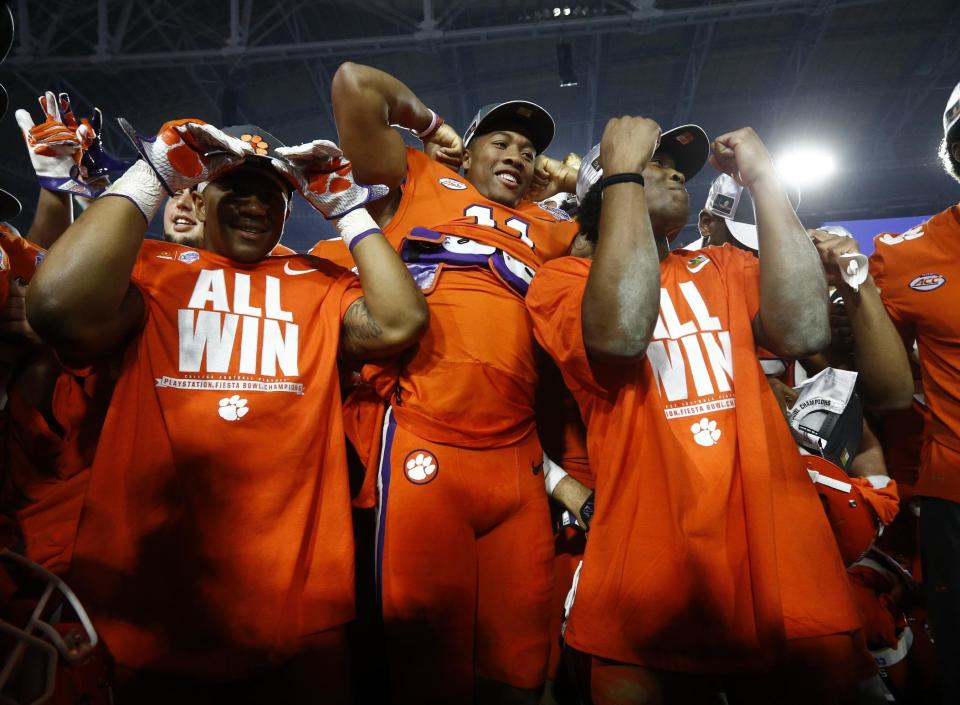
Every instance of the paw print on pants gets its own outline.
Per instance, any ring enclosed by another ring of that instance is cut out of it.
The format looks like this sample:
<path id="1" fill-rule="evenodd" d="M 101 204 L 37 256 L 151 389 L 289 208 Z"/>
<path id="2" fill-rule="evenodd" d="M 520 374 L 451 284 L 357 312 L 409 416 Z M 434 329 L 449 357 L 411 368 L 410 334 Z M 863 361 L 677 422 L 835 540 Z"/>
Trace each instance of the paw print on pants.
<path id="1" fill-rule="evenodd" d="M 717 444 L 721 436 L 721 431 L 717 430 L 717 422 L 704 417 L 698 422 L 694 423 L 691 427 L 691 432 L 693 433 L 695 442 L 700 445 L 705 447 L 709 447 Z"/>
<path id="2" fill-rule="evenodd" d="M 242 399 L 239 395 L 234 395 L 227 398 L 220 399 L 218 412 L 221 418 L 231 422 L 239 420 L 249 412 L 246 399 Z"/>
<path id="3" fill-rule="evenodd" d="M 431 481 L 435 478 L 439 465 L 434 455 L 428 451 L 422 450 L 415 450 L 407 455 L 404 461 L 404 472 L 407 478 L 415 484 L 425 484 Z"/>

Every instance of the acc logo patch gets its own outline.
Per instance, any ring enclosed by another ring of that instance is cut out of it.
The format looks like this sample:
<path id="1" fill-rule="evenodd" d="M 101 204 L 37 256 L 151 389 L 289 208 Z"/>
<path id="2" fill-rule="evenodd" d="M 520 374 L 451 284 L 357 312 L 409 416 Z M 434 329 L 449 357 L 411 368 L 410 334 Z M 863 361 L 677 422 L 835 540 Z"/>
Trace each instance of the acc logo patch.
<path id="1" fill-rule="evenodd" d="M 946 282 L 946 278 L 938 274 L 929 273 L 917 276 L 909 283 L 909 287 L 917 291 L 932 291 L 942 286 Z"/>
<path id="2" fill-rule="evenodd" d="M 429 483 L 437 476 L 439 468 L 438 462 L 433 454 L 426 450 L 418 449 L 409 453 L 404 460 L 403 469 L 408 480 L 415 484 L 421 485 Z"/>
<path id="3" fill-rule="evenodd" d="M 537 205 L 542 209 L 552 215 L 557 221 L 568 222 L 572 221 L 572 217 L 565 211 L 560 208 L 548 205 L 544 202 L 537 202 Z"/>
<path id="4" fill-rule="evenodd" d="M 188 251 L 182 253 L 178 255 L 177 259 L 182 262 L 189 264 L 197 261 L 200 257 L 198 252 L 192 251 Z"/>
<path id="5" fill-rule="evenodd" d="M 449 189 L 454 190 L 467 190 L 467 185 L 461 181 L 452 178 L 444 177 L 439 179 L 439 183 L 443 186 Z"/>

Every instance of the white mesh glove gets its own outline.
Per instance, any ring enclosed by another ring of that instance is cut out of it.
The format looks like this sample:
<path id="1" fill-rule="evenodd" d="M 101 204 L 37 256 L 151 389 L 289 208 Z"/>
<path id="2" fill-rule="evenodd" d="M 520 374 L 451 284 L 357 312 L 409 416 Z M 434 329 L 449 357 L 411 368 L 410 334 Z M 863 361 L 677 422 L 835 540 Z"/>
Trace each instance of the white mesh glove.
<path id="1" fill-rule="evenodd" d="M 287 177 L 299 184 L 298 190 L 305 199 L 328 220 L 340 218 L 354 210 L 386 195 L 390 190 L 384 185 L 363 185 L 356 182 L 352 173 L 352 164 L 344 158 L 341 150 L 332 142 L 325 140 L 316 140 L 298 146 L 277 148 L 276 153 L 288 160 L 287 164 L 273 160 L 274 167 Z"/>
<path id="2" fill-rule="evenodd" d="M 71 115 L 69 96 L 62 92 L 59 102 L 53 92 L 48 91 L 38 99 L 46 119 L 41 124 L 35 124 L 29 112 L 23 109 L 16 110 L 15 117 L 23 135 L 31 161 L 41 187 L 53 191 L 61 191 L 89 197 L 93 195 L 93 190 L 80 180 L 78 168 L 85 148 L 89 146 L 95 137 L 93 129 L 88 124 L 78 124 L 72 119 L 70 125 L 66 124 L 60 112 Z"/>
<path id="3" fill-rule="evenodd" d="M 179 190 L 193 187 L 201 182 L 210 180 L 224 170 L 239 163 L 245 157 L 255 153 L 251 144 L 230 136 L 217 128 L 198 119 L 189 118 L 165 122 L 155 137 L 146 138 L 139 135 L 125 119 L 120 118 L 119 123 L 124 132 L 133 143 L 142 158 L 154 171 L 168 194 L 172 195 Z"/>

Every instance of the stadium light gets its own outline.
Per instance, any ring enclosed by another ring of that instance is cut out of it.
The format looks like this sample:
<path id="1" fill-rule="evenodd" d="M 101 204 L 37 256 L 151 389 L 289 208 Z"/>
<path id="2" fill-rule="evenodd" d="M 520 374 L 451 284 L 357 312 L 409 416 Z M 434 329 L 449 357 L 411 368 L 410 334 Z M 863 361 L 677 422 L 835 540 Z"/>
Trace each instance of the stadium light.
<path id="1" fill-rule="evenodd" d="M 785 151 L 776 161 L 777 171 L 786 182 L 797 187 L 808 187 L 817 185 L 827 180 L 836 173 L 836 162 L 832 154 L 822 147 L 810 146 L 800 146 Z"/>

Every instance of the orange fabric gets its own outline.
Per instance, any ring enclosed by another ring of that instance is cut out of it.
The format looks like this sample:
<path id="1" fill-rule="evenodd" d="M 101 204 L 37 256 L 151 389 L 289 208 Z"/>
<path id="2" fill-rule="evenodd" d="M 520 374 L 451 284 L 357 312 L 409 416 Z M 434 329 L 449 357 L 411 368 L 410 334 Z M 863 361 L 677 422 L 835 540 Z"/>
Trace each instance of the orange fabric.
<path id="1" fill-rule="evenodd" d="M 900 506 L 898 490 L 896 481 L 891 479 L 889 483 L 885 488 L 877 489 L 865 478 L 850 478 L 849 481 L 859 489 L 863 498 L 884 525 L 890 524 L 898 514 Z"/>
<path id="2" fill-rule="evenodd" d="M 5 302 L 9 294 L 9 287 L 10 281 L 19 278 L 25 282 L 29 282 L 37 266 L 45 253 L 44 249 L 20 236 L 15 230 L 5 223 L 0 223 L 0 304 Z"/>
<path id="3" fill-rule="evenodd" d="M 540 382 L 537 389 L 536 414 L 537 431 L 546 455 L 559 465 L 570 475 L 583 484 L 592 489 L 595 483 L 589 464 L 586 435 L 586 430 L 574 397 L 567 388 L 559 371 L 549 358 L 541 359 L 540 370 Z"/>
<path id="4" fill-rule="evenodd" d="M 537 339 L 558 364 L 585 420 L 592 471 L 596 477 L 596 505 L 578 591 L 567 630 L 567 641 L 577 649 L 620 661 L 670 670 L 732 671 L 760 667 L 776 658 L 785 639 L 846 631 L 859 624 L 832 533 L 756 356 L 751 323 L 759 308 L 757 260 L 729 246 L 704 252 L 674 252 L 661 263 L 661 313 L 644 361 L 633 366 L 595 367 L 589 361 L 582 338 L 581 305 L 591 262 L 569 256 L 546 264 L 535 277 L 527 298 Z"/>
<path id="5" fill-rule="evenodd" d="M 906 503 L 914 495 L 914 489 L 919 477 L 919 468 L 923 438 L 924 419 L 927 412 L 924 406 L 914 401 L 910 408 L 885 413 L 881 420 L 883 427 L 882 443 L 885 461 L 889 475 L 897 481 L 902 502 Z"/>
<path id="6" fill-rule="evenodd" d="M 954 206 L 900 235 L 885 233 L 875 237 L 876 250 L 870 259 L 871 270 L 889 315 L 907 343 L 917 340 L 925 401 L 930 413 L 924 431 L 930 442 L 942 447 L 935 453 L 928 453 L 921 466 L 915 494 L 942 498 L 960 503 L 960 389 L 958 382 L 960 375 L 960 308 L 956 307 L 958 283 L 960 279 L 960 206 Z"/>
<path id="7" fill-rule="evenodd" d="M 396 703 L 471 703 L 475 676 L 523 688 L 538 688 L 544 681 L 549 651 L 549 630 L 553 580 L 553 540 L 548 528 L 548 509 L 542 474 L 532 471 L 542 463 L 542 452 L 535 433 L 508 448 L 466 449 L 437 444 L 408 431 L 391 421 L 388 425 L 380 481 L 378 568 L 390 680 Z M 430 474 L 417 473 L 417 467 L 431 467 Z M 415 464 L 417 457 L 429 458 L 429 463 Z"/>
<path id="8" fill-rule="evenodd" d="M 270 257 L 253 264 L 234 263 L 211 252 L 163 242 L 144 241 L 132 276 L 146 303 L 144 326 L 125 349 L 120 373 L 93 464 L 68 582 L 80 596 L 119 666 L 211 678 L 229 678 L 263 669 L 270 658 L 289 656 L 303 636 L 348 622 L 354 616 L 353 545 L 345 452 L 336 365 L 342 315 L 361 294 L 356 276 L 318 259 Z M 292 259 L 311 274 L 286 275 L 284 265 Z"/>
<path id="9" fill-rule="evenodd" d="M 377 389 L 383 399 L 399 399 L 394 406 L 398 423 L 432 441 L 476 448 L 509 445 L 526 436 L 534 427 L 534 393 L 537 377 L 529 320 L 522 299 L 490 272 L 476 268 L 459 269 L 447 266 L 437 273 L 437 282 L 427 296 L 431 317 L 430 328 L 413 353 L 404 357 L 399 366 L 366 366 L 363 378 Z M 498 247 L 534 269 L 548 259 L 565 254 L 576 233 L 576 224 L 529 201 L 511 209 L 484 198 L 467 180 L 417 150 L 407 148 L 408 172 L 398 207 L 384 233 L 398 251 L 413 228 L 420 227 Z M 349 256 L 341 239 L 319 241 L 311 253 L 343 264 Z"/>
<path id="10" fill-rule="evenodd" d="M 279 256 L 294 255 L 298 254 L 296 251 L 284 245 L 278 243 L 273 249 L 270 253 L 271 256 Z"/>

